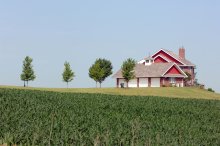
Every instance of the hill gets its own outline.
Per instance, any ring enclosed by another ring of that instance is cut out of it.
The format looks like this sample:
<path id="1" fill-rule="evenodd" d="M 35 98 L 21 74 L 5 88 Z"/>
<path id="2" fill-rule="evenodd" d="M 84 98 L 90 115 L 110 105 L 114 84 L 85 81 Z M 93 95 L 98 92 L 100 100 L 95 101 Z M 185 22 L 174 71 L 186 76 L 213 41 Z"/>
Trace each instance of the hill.
<path id="1" fill-rule="evenodd" d="M 0 145 L 4 143 L 12 144 L 33 145 L 220 145 L 220 140 L 219 136 L 220 130 L 220 101 L 216 100 L 180 99 L 145 96 L 128 96 L 100 94 L 76 93 L 68 93 L 14 89 L 6 89 L 0 88 L 0 129 Z"/>
<path id="2" fill-rule="evenodd" d="M 131 88 L 127 89 L 117 88 L 67 88 L 35 88 L 27 87 L 29 88 L 10 86 L 0 86 L 0 88 L 22 89 L 31 90 L 51 91 L 60 92 L 82 93 L 99 93 L 103 94 L 120 95 L 128 95 L 147 96 L 154 96 L 167 97 L 182 98 L 186 98 L 205 99 L 213 99 L 220 100 L 220 94 L 216 93 L 210 92 L 204 89 L 194 88 L 186 88 L 188 87 L 183 88 L 171 87 L 151 88 Z"/>

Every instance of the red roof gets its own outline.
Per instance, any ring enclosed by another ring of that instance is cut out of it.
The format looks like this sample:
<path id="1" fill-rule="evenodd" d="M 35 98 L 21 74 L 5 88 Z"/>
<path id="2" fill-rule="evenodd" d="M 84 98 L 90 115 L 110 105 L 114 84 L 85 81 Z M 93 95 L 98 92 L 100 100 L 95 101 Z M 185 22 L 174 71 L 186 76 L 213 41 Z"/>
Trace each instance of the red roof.
<path id="1" fill-rule="evenodd" d="M 189 66 L 194 66 L 196 65 L 192 63 L 188 60 L 180 57 L 180 56 L 169 50 L 163 49 L 161 49 L 161 50 L 170 55 L 170 56 L 184 64 L 183 67 L 184 65 Z"/>

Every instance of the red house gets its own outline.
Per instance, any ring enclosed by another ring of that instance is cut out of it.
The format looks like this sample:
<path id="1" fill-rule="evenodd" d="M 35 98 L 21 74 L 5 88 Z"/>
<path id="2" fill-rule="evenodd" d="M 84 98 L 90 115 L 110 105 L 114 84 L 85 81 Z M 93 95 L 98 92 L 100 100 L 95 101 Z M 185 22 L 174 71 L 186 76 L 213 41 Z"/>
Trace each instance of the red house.
<path id="1" fill-rule="evenodd" d="M 131 87 L 154 87 L 171 86 L 184 87 L 184 78 L 188 78 L 185 72 L 188 72 L 191 76 L 191 80 L 186 84 L 193 85 L 194 83 L 195 77 L 195 73 L 194 71 L 196 66 L 188 60 L 185 57 L 185 51 L 184 47 L 179 49 L 179 54 L 177 55 L 171 51 L 163 49 L 160 50 L 151 56 L 148 57 L 143 59 L 138 62 L 137 63 L 134 69 L 135 74 L 135 78 L 129 81 L 128 86 Z M 116 78 L 116 86 L 119 87 L 121 83 L 127 84 L 123 78 L 121 70 L 120 70 L 112 77 Z"/>

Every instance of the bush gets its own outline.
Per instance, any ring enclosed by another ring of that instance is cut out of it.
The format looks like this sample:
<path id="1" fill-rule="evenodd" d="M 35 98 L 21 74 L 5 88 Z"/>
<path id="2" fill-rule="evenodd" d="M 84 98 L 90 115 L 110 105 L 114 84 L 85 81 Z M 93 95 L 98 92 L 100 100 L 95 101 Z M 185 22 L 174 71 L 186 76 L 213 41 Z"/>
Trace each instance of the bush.
<path id="1" fill-rule="evenodd" d="M 177 87 L 177 85 L 173 83 L 171 83 L 170 82 L 169 87 Z"/>
<path id="2" fill-rule="evenodd" d="M 210 92 L 216 92 L 211 88 L 206 89 Z"/>

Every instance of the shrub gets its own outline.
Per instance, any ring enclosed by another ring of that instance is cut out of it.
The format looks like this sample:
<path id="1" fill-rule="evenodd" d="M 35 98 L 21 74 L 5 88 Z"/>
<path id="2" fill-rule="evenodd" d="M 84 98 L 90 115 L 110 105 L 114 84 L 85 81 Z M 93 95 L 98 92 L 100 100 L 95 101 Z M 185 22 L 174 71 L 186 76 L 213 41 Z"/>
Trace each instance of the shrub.
<path id="1" fill-rule="evenodd" d="M 206 89 L 210 92 L 216 92 L 211 88 Z"/>

